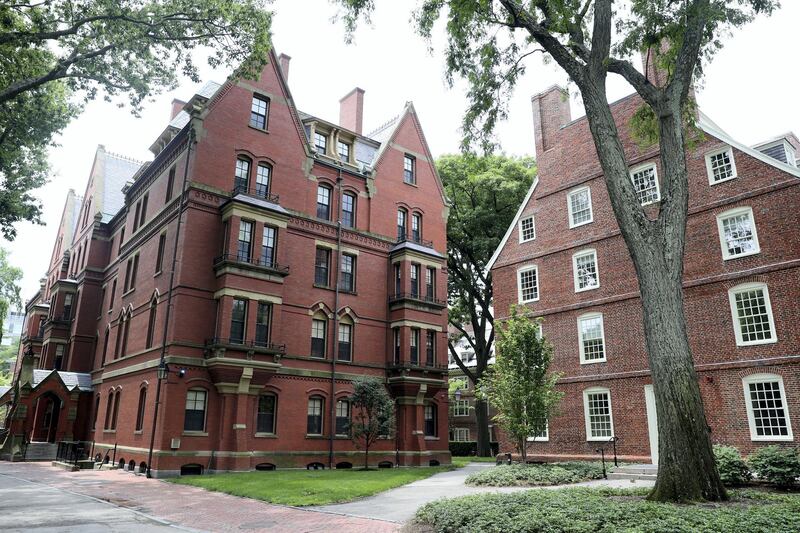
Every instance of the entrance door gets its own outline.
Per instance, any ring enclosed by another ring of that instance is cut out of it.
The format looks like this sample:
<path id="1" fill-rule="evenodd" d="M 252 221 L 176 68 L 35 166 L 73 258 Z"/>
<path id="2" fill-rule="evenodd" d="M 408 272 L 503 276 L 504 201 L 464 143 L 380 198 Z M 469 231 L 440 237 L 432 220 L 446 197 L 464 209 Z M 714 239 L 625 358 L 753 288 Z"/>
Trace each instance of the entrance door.
<path id="1" fill-rule="evenodd" d="M 644 389 L 647 417 L 648 430 L 652 464 L 658 464 L 658 430 L 656 404 L 654 394 L 653 385 L 645 385 Z"/>

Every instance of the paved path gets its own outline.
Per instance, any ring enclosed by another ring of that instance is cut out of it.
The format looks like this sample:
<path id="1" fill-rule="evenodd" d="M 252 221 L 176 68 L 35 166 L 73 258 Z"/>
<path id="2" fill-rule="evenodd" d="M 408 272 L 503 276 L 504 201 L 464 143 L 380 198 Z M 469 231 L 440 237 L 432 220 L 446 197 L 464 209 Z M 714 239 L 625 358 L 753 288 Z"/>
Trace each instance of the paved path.
<path id="1" fill-rule="evenodd" d="M 506 493 L 532 489 L 528 487 L 475 487 L 465 485 L 464 481 L 469 474 L 494 466 L 494 463 L 471 463 L 466 467 L 458 470 L 442 473 L 363 499 L 348 503 L 314 507 L 308 509 L 365 518 L 376 518 L 402 523 L 412 518 L 419 507 L 429 502 L 443 498 L 451 498 L 470 494 L 485 493 Z M 598 480 L 588 482 L 568 485 L 572 487 L 579 486 L 597 487 L 602 486 L 621 488 L 644 487 L 652 486 L 652 482 L 646 481 L 612 480 Z M 565 488 L 563 486 L 541 487 L 546 489 Z"/>
<path id="2" fill-rule="evenodd" d="M 147 478 L 120 471 L 85 471 L 70 473 L 53 467 L 46 463 L 16 463 L 0 462 L 0 531 L 19 531 L 98 532 L 102 531 L 141 532 L 179 530 L 224 532 L 229 531 L 328 532 L 378 533 L 399 531 L 399 523 L 324 513 L 271 504 Z"/>

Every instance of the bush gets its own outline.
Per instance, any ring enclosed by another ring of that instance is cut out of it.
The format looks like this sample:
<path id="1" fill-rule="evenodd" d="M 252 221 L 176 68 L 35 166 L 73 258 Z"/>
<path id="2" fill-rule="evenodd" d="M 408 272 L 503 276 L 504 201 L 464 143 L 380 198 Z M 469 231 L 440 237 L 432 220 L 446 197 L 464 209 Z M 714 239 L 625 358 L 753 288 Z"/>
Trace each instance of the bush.
<path id="1" fill-rule="evenodd" d="M 417 511 L 415 522 L 421 529 L 444 533 L 502 533 L 512 531 L 516 533 L 610 533 L 621 532 L 630 533 L 683 532 L 726 533 L 740 531 L 763 533 L 800 531 L 800 494 L 779 494 L 750 490 L 730 491 L 731 503 L 710 505 L 691 505 L 651 502 L 644 499 L 650 489 L 596 489 L 580 487 L 554 490 L 532 490 L 509 493 L 478 494 L 428 503 Z"/>
<path id="2" fill-rule="evenodd" d="M 714 445 L 713 449 L 716 463 L 723 484 L 729 486 L 745 485 L 753 477 L 747 464 L 741 456 L 738 450 L 733 446 Z"/>
<path id="3" fill-rule="evenodd" d="M 765 480 L 783 488 L 787 488 L 793 486 L 800 475 L 800 455 L 796 449 L 786 448 L 775 446 L 768 446 L 759 449 L 748 457 L 748 461 L 753 471 L 757 474 L 759 478 Z"/>
<path id="4" fill-rule="evenodd" d="M 449 449 L 452 456 L 475 456 L 477 453 L 477 441 L 449 441 Z M 497 455 L 499 446 L 498 442 L 491 442 L 490 445 L 491 452 L 493 456 Z"/>
<path id="5" fill-rule="evenodd" d="M 564 462 L 536 465 L 525 465 L 521 464 L 501 465 L 491 468 L 484 469 L 467 477 L 466 482 L 469 485 L 500 486 L 533 486 L 566 484 L 603 478 L 602 466 L 598 463 L 580 462 Z"/>

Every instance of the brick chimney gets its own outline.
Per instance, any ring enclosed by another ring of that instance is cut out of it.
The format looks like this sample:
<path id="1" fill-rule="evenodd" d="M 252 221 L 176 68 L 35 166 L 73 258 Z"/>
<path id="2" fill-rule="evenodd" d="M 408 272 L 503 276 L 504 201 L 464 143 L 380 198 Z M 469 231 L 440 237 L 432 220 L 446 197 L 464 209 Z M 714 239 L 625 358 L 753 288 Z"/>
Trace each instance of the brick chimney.
<path id="1" fill-rule="evenodd" d="M 340 118 L 339 122 L 340 126 L 362 135 L 363 117 L 363 104 L 365 91 L 363 89 L 356 87 L 346 95 L 340 99 Z"/>
<path id="2" fill-rule="evenodd" d="M 291 57 L 286 54 L 281 53 L 278 59 L 279 61 L 280 68 L 285 80 L 288 82 L 289 74 L 289 70 Z"/>
<path id="3" fill-rule="evenodd" d="M 555 136 L 560 128 L 571 120 L 569 97 L 567 90 L 560 86 L 555 85 L 532 97 L 533 117 L 536 155 L 538 156 L 553 147 Z"/>
<path id="4" fill-rule="evenodd" d="M 176 98 L 177 99 L 173 99 L 172 104 L 170 120 L 174 119 L 177 115 L 183 108 L 186 104 L 186 102 Z"/>
<path id="5" fill-rule="evenodd" d="M 643 51 L 641 55 L 642 67 L 642 71 L 650 82 L 658 87 L 663 87 L 668 83 L 669 79 L 668 73 L 665 69 L 660 68 L 658 64 L 662 55 L 669 51 L 670 45 L 668 39 L 663 39 L 659 47 L 652 46 Z"/>

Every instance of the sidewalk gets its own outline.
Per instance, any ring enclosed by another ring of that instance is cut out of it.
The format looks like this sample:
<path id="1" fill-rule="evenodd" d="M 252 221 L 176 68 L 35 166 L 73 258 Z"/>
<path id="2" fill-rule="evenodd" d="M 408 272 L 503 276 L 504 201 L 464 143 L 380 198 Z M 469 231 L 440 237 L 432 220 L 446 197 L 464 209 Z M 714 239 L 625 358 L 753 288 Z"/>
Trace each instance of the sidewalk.
<path id="1" fill-rule="evenodd" d="M 376 533 L 399 531 L 399 523 L 339 515 L 277 505 L 147 478 L 116 470 L 68 472 L 53 467 L 46 463 L 16 463 L 0 462 L 0 494 L 15 501 L 12 506 L 16 513 L 0 512 L 0 530 L 28 530 L 43 527 L 50 531 L 161 531 L 169 527 L 187 530 L 220 532 L 232 531 L 326 532 L 330 531 Z M 69 520 L 52 522 L 44 517 L 61 513 L 70 515 Z M 108 502 L 118 508 L 105 508 L 97 500 Z M 17 515 L 28 517 L 24 523 L 17 522 Z"/>

